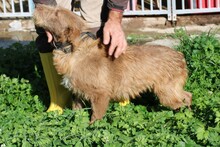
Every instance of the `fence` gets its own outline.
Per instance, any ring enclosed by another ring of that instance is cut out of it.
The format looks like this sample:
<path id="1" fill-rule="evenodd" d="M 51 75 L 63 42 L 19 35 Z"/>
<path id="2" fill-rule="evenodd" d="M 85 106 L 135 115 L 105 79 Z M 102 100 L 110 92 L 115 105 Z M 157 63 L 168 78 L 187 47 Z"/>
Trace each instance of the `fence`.
<path id="1" fill-rule="evenodd" d="M 34 9 L 33 1 L 31 0 L 0 0 L 0 18 L 17 17 L 31 17 Z"/>
<path id="2" fill-rule="evenodd" d="M 211 13 L 220 12 L 220 0 L 182 0 L 180 1 L 176 0 L 172 0 L 172 21 L 176 21 L 176 19 L 177 15 L 188 14 L 200 14 Z M 178 2 L 180 3 L 177 3 Z"/>
<path id="3" fill-rule="evenodd" d="M 124 15 L 167 15 L 167 19 L 171 21 L 176 21 L 177 17 L 177 15 L 190 14 L 196 14 L 215 13 L 220 12 L 220 0 L 138 0 L 140 1 L 134 0 L 130 0 L 128 5 L 128 9 L 125 11 Z"/>
<path id="4" fill-rule="evenodd" d="M 153 15 L 167 15 L 167 19 L 170 20 L 171 20 L 172 12 L 172 5 L 171 0 L 137 0 L 129 0 L 128 6 L 124 13 L 125 16 L 130 16 L 134 15 L 138 16 Z"/>
<path id="5" fill-rule="evenodd" d="M 125 16 L 138 16 L 159 15 L 166 15 L 168 20 L 172 21 L 176 21 L 177 15 L 206 13 L 220 12 L 220 0 L 129 0 L 129 2 L 127 8 L 124 13 Z M 17 17 L 31 17 L 34 7 L 32 0 L 0 0 L 0 18 Z"/>

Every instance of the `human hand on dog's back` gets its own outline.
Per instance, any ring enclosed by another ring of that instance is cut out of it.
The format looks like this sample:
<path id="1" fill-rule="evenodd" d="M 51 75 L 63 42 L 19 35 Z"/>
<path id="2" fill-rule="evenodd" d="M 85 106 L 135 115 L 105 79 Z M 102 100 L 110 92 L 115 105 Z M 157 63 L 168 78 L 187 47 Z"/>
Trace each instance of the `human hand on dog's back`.
<path id="1" fill-rule="evenodd" d="M 111 10 L 109 12 L 108 19 L 104 26 L 103 31 L 103 43 L 106 45 L 110 44 L 109 51 L 110 52 L 108 52 L 110 56 L 114 54 L 114 57 L 117 58 L 123 53 L 125 53 L 127 46 L 127 42 L 122 28 L 121 23 L 123 15 L 123 12 Z"/>

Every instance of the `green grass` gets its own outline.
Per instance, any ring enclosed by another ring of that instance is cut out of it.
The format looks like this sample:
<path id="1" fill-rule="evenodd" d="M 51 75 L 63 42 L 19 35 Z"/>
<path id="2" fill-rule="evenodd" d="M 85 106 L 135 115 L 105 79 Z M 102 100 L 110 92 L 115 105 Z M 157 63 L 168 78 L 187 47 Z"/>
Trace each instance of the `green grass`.
<path id="1" fill-rule="evenodd" d="M 191 111 L 185 108 L 178 111 L 173 111 L 160 105 L 155 97 L 147 94 L 143 94 L 142 101 L 136 101 L 124 107 L 120 107 L 118 103 L 111 103 L 105 117 L 101 120 L 89 125 L 90 107 L 80 110 L 74 111 L 66 109 L 61 116 L 56 112 L 45 113 L 49 100 L 49 95 L 38 53 L 33 42 L 28 45 L 23 45 L 17 43 L 5 49 L 1 49 L 0 60 L 0 146 L 22 146 L 26 147 L 37 146 L 113 146 L 117 147 L 120 146 L 130 147 L 137 146 L 177 146 L 181 147 L 212 146 L 220 146 L 220 89 L 219 87 L 220 83 L 219 79 L 220 75 L 220 42 L 215 36 L 209 33 L 205 33 L 192 37 L 183 30 L 180 29 L 172 36 L 181 40 L 176 49 L 184 53 L 186 58 L 189 70 L 189 78 L 185 88 L 189 91 L 193 93 L 193 102 Z"/>

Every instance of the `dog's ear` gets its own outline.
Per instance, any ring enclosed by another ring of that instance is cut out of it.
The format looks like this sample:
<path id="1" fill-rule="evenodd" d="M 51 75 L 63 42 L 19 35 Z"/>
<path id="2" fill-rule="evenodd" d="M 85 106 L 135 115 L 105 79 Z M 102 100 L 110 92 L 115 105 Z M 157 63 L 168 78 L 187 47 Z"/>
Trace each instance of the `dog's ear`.
<path id="1" fill-rule="evenodd" d="M 81 18 L 76 14 L 68 10 L 58 7 L 59 9 L 57 11 L 58 15 L 57 13 L 57 18 L 58 18 L 62 27 L 63 29 L 64 27 L 64 35 L 70 36 L 71 37 L 72 35 L 72 39 L 75 39 L 80 36 L 81 31 L 83 26 L 84 26 L 84 22 L 82 20 L 82 18 Z"/>
<path id="2" fill-rule="evenodd" d="M 64 32 L 64 36 L 66 36 L 67 41 L 71 42 L 72 41 L 79 37 L 80 35 L 80 31 L 79 30 L 72 27 L 67 27 L 69 28 L 66 28 Z"/>
<path id="3" fill-rule="evenodd" d="M 69 27 L 67 27 L 64 31 L 64 35 L 68 37 L 69 36 L 74 32 L 72 31 L 73 29 Z"/>

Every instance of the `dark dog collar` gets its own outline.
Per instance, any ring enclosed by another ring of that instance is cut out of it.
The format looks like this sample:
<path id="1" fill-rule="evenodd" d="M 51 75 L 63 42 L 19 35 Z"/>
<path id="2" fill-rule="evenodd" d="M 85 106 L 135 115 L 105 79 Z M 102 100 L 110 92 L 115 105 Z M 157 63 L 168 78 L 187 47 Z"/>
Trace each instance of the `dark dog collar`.
<path id="1" fill-rule="evenodd" d="M 65 53 L 70 53 L 72 50 L 72 44 L 67 42 L 64 43 L 58 42 L 53 41 L 53 44 L 56 50 L 60 50 L 64 52 Z"/>
<path id="2" fill-rule="evenodd" d="M 53 40 L 53 42 L 52 42 L 54 47 L 55 47 L 56 50 L 60 50 L 64 52 L 64 53 L 68 53 L 72 52 L 72 44 L 67 42 L 63 43 L 61 42 L 57 42 Z M 97 39 L 95 35 L 93 33 L 89 32 L 82 32 L 80 35 L 81 39 L 83 40 L 87 38 L 88 37 L 93 39 L 93 40 Z"/>
<path id="3" fill-rule="evenodd" d="M 80 35 L 82 39 L 84 39 L 88 37 L 93 39 L 94 40 L 98 39 L 97 38 L 96 35 L 90 32 L 82 32 Z"/>

